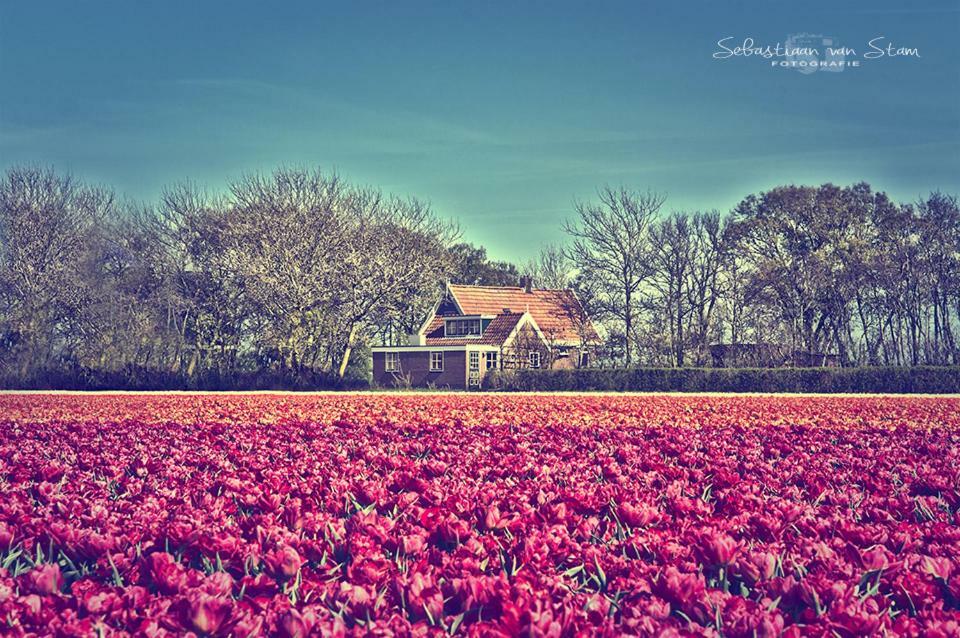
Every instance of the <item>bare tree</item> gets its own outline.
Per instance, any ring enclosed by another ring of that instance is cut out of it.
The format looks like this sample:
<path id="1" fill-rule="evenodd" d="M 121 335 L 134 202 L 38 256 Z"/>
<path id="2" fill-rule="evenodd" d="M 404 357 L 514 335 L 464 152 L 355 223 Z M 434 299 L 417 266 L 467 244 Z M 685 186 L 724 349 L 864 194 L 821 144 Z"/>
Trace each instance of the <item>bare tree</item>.
<path id="1" fill-rule="evenodd" d="M 928 344 L 925 358 L 929 363 L 957 365 L 960 361 L 960 352 L 957 341 L 957 321 L 960 316 L 960 206 L 956 197 L 935 191 L 915 205 L 921 232 L 924 264 L 923 269 L 927 274 L 926 292 L 930 327 Z"/>
<path id="2" fill-rule="evenodd" d="M 82 338 L 79 322 L 84 308 L 96 295 L 96 281 L 88 276 L 94 257 L 90 249 L 98 240 L 96 236 L 102 222 L 114 212 L 114 195 L 108 190 L 85 186 L 69 175 L 58 175 L 50 169 L 27 167 L 9 169 L 0 184 L 0 335 L 6 353 L 3 359 L 8 366 L 14 365 L 19 376 L 24 379 L 36 371 L 50 366 L 61 353 L 64 342 Z"/>
<path id="3" fill-rule="evenodd" d="M 554 244 L 548 244 L 542 248 L 536 258 L 527 263 L 523 270 L 532 280 L 535 287 L 543 289 L 562 290 L 569 288 L 572 280 L 572 270 L 570 262 L 562 248 Z"/>
<path id="4" fill-rule="evenodd" d="M 689 217 L 682 213 L 673 213 L 664 219 L 653 225 L 651 229 L 651 254 L 652 274 L 649 285 L 656 291 L 663 313 L 667 318 L 668 333 L 672 362 L 676 366 L 683 367 L 686 342 L 685 328 L 691 308 L 686 304 L 689 290 L 689 278 L 694 262 L 692 230 Z"/>
<path id="5" fill-rule="evenodd" d="M 455 229 L 434 217 L 427 205 L 415 199 L 405 200 L 392 198 L 382 201 L 377 193 L 360 193 L 351 215 L 354 234 L 349 248 L 338 262 L 338 276 L 342 283 L 340 290 L 346 293 L 340 301 L 339 312 L 344 324 L 343 332 L 345 336 L 338 373 L 343 378 L 353 348 L 359 336 L 368 336 L 384 321 L 405 313 L 407 306 L 427 291 L 433 291 L 452 265 L 446 246 L 456 234 Z"/>
<path id="6" fill-rule="evenodd" d="M 694 213 L 691 220 L 691 248 L 692 256 L 686 295 L 691 316 L 690 331 L 695 351 L 695 365 L 700 366 L 706 365 L 709 345 L 714 335 L 719 336 L 719 330 L 716 324 L 716 308 L 724 293 L 721 275 L 723 266 L 729 255 L 729 243 L 727 239 L 726 224 L 718 211 Z"/>
<path id="7" fill-rule="evenodd" d="M 367 341 L 379 327 L 407 314 L 407 305 L 433 292 L 451 266 L 447 247 L 456 234 L 455 229 L 437 219 L 426 204 L 418 200 L 387 197 L 375 190 L 347 186 L 336 176 L 295 169 L 281 169 L 270 176 L 251 175 L 233 184 L 231 188 L 236 229 L 232 235 L 230 255 L 260 321 L 257 331 L 261 349 L 287 369 L 296 370 L 304 367 L 329 371 L 343 378 L 356 344 Z"/>
<path id="8" fill-rule="evenodd" d="M 651 247 L 649 233 L 651 225 L 665 202 L 665 196 L 651 192 L 643 193 L 632 192 L 622 187 L 617 189 L 608 186 L 599 191 L 599 203 L 575 202 L 577 218 L 564 224 L 564 229 L 573 240 L 566 250 L 566 254 L 586 278 L 592 279 L 603 289 L 605 310 L 622 324 L 624 339 L 624 362 L 628 366 L 633 362 L 636 322 L 640 309 L 638 297 L 642 286 L 652 274 L 650 261 Z"/>
<path id="9" fill-rule="evenodd" d="M 161 300 L 165 331 L 176 335 L 176 350 L 169 364 L 171 370 L 181 372 L 190 378 L 200 370 L 228 374 L 237 367 L 251 315 L 251 308 L 231 251 L 238 229 L 236 211 L 226 198 L 211 195 L 195 184 L 186 182 L 164 190 L 158 207 L 141 224 L 159 245 L 156 268 L 162 272 L 164 285 Z"/>

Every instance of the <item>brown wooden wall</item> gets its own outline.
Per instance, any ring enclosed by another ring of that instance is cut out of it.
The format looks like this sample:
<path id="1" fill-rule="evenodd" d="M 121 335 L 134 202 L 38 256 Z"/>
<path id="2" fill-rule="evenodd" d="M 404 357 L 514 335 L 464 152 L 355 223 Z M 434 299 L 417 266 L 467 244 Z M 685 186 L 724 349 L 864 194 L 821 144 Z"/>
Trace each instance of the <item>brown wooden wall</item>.
<path id="1" fill-rule="evenodd" d="M 429 372 L 429 351 L 418 351 L 400 352 L 400 373 L 404 378 L 409 377 L 412 387 L 424 387 L 432 383 L 435 387 L 466 388 L 466 367 L 467 363 L 465 351 L 443 351 L 444 357 L 444 372 Z M 396 385 L 396 374 L 385 371 L 385 352 L 373 352 L 373 377 L 376 384 L 385 387 L 392 387 Z"/>

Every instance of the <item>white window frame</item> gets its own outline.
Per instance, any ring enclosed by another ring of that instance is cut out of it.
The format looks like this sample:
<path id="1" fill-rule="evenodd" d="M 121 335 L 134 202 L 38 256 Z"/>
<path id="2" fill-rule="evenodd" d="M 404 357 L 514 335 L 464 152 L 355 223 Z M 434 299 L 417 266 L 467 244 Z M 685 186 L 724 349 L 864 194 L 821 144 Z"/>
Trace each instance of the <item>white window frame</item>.
<path id="1" fill-rule="evenodd" d="M 384 365 L 385 367 L 385 372 L 398 372 L 400 369 L 400 352 L 386 352 Z"/>
<path id="2" fill-rule="evenodd" d="M 528 353 L 528 363 L 530 368 L 540 368 L 542 363 L 542 359 L 540 351 L 533 351 Z"/>
<path id="3" fill-rule="evenodd" d="M 444 353 L 441 351 L 431 351 L 429 354 L 430 359 L 429 364 L 429 372 L 444 372 Z"/>
<path id="4" fill-rule="evenodd" d="M 481 370 L 480 355 L 480 351 L 470 351 L 468 355 L 468 369 L 472 372 L 478 372 Z"/>
<path id="5" fill-rule="evenodd" d="M 495 351 L 487 351 L 485 354 L 485 369 L 488 370 L 494 369 L 498 369 L 499 365 L 499 353 Z"/>

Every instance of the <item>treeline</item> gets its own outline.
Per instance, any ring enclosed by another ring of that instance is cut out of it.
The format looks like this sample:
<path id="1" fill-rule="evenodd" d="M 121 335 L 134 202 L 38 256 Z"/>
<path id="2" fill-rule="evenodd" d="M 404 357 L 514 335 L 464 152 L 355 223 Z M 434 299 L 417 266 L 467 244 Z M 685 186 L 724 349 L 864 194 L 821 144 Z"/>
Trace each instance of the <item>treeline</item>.
<path id="1" fill-rule="evenodd" d="M 747 197 L 727 216 L 716 212 L 665 212 L 664 196 L 605 187 L 596 201 L 576 203 L 576 217 L 565 225 L 571 240 L 568 245 L 543 251 L 538 269 L 540 279 L 574 287 L 593 315 L 605 326 L 607 338 L 601 346 L 608 366 L 710 366 L 710 344 L 751 344 L 809 359 L 832 354 L 841 366 L 960 365 L 957 337 L 960 333 L 960 213 L 956 197 L 936 192 L 914 203 L 897 203 L 862 182 L 852 186 L 785 186 Z"/>
<path id="2" fill-rule="evenodd" d="M 461 242 L 458 230 L 417 199 L 396 197 L 316 171 L 292 168 L 244 176 L 213 193 L 191 182 L 166 188 L 157 202 L 146 204 L 123 200 L 112 191 L 45 168 L 9 168 L 0 181 L 0 384 L 5 387 L 314 387 L 366 381 L 369 344 L 404 342 L 406 334 L 417 329 L 437 298 L 440 282 L 515 286 L 521 274 L 533 274 L 536 287 L 573 287 L 604 335 L 595 360 L 602 366 L 709 366 L 711 343 L 773 344 L 790 351 L 835 353 L 842 365 L 957 365 L 960 306 L 960 215 L 956 198 L 936 192 L 915 203 L 896 203 L 867 185 L 778 188 L 745 198 L 733 212 L 668 212 L 663 195 L 602 188 L 595 201 L 576 202 L 564 245 L 546 247 L 538 259 L 522 266 L 489 260 L 483 248 Z"/>
<path id="3" fill-rule="evenodd" d="M 433 301 L 438 284 L 449 272 L 452 258 L 448 250 L 456 230 L 439 220 L 422 201 L 396 198 L 314 171 L 282 169 L 270 175 L 250 175 L 230 183 L 225 194 L 213 195 L 190 183 L 171 187 L 151 206 L 122 202 L 112 192 L 42 168 L 13 168 L 0 183 L 0 370 L 6 386 L 65 385 L 64 373 L 88 376 L 96 386 L 105 378 L 118 385 L 155 382 L 164 387 L 234 387 L 235 380 L 263 374 L 283 386 L 315 385 L 353 375 L 366 378 L 366 362 L 350 354 L 382 333 L 410 331 Z"/>

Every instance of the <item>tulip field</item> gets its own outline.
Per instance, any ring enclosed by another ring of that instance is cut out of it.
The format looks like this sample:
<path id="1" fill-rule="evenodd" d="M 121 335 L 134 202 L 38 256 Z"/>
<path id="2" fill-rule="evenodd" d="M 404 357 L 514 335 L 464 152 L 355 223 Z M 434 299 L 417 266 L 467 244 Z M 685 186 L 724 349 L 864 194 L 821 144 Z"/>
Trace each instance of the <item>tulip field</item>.
<path id="1" fill-rule="evenodd" d="M 354 394 L 0 394 L 0 636 L 42 636 L 595 636 L 960 636 L 960 398 L 713 395 L 543 395 L 358 393 Z"/>

